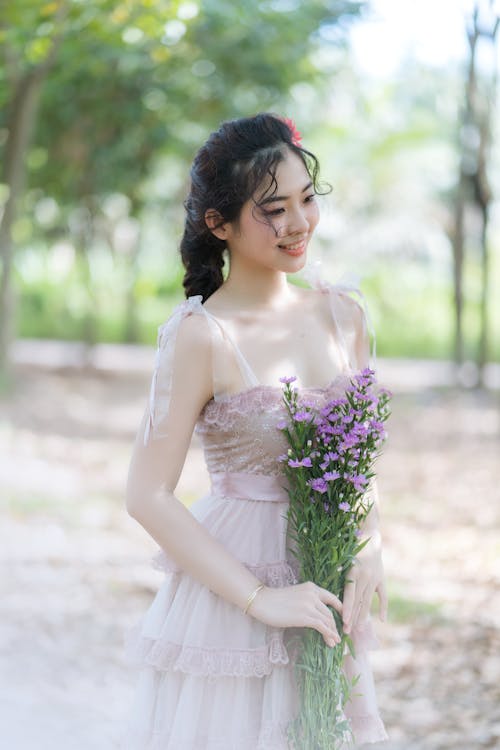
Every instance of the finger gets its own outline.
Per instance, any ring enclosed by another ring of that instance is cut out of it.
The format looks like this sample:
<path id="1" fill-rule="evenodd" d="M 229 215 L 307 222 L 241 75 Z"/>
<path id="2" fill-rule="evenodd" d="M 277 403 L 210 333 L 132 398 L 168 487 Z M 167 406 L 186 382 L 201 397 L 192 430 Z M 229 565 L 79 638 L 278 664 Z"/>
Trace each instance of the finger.
<path id="1" fill-rule="evenodd" d="M 366 588 L 361 597 L 361 601 L 356 619 L 357 623 L 361 623 L 365 622 L 368 618 L 370 613 L 373 597 L 373 593 Z"/>
<path id="2" fill-rule="evenodd" d="M 379 601 L 379 617 L 381 621 L 386 621 L 388 612 L 388 600 L 386 588 L 384 579 L 379 584 L 376 590 L 378 595 Z"/>
<path id="3" fill-rule="evenodd" d="M 358 583 L 356 587 L 355 594 L 355 599 L 351 610 L 351 614 L 344 628 L 345 632 L 351 632 L 356 626 L 359 620 L 360 615 L 360 611 L 364 604 L 366 593 L 366 589 L 361 589 L 361 585 Z"/>
<path id="4" fill-rule="evenodd" d="M 321 601 L 328 605 L 332 606 L 337 612 L 342 613 L 343 609 L 343 604 L 341 600 L 334 594 L 327 589 L 321 588 L 323 587 L 318 587 L 319 591 L 321 595 Z"/>
<path id="5" fill-rule="evenodd" d="M 343 618 L 344 630 L 348 625 L 352 616 L 353 608 L 355 603 L 356 587 L 356 583 L 353 581 L 346 585 L 344 590 L 343 609 Z"/>
<path id="6" fill-rule="evenodd" d="M 317 630 L 323 637 L 327 645 L 333 645 L 336 643 L 340 642 L 340 638 L 337 632 L 332 630 L 328 625 L 323 619 L 316 617 L 306 617 L 306 626 L 311 627 Z"/>
<path id="7" fill-rule="evenodd" d="M 340 640 L 335 620 L 332 613 L 325 604 L 320 601 L 318 604 L 318 609 L 321 613 L 323 620 L 332 633 Z"/>

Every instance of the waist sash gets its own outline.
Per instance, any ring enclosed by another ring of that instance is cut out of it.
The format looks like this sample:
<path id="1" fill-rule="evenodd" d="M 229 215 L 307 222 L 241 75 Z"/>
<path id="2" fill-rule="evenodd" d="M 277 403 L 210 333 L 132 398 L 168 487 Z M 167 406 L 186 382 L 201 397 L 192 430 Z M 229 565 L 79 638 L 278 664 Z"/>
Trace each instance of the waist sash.
<path id="1" fill-rule="evenodd" d="M 288 484 L 286 476 L 275 476 L 263 474 L 253 474 L 245 472 L 214 472 L 210 474 L 212 493 L 242 499 L 278 502 L 287 502 L 289 498 L 286 488 Z"/>

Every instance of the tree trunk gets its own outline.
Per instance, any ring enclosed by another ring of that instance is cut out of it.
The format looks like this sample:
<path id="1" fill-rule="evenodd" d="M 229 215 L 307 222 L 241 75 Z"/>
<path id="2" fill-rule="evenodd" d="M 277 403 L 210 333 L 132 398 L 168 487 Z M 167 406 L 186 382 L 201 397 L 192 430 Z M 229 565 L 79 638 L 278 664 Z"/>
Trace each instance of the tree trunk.
<path id="1" fill-rule="evenodd" d="M 50 51 L 43 62 L 24 73 L 17 75 L 17 69 L 20 64 L 7 45 L 3 50 L 6 61 L 6 80 L 13 91 L 7 109 L 7 134 L 2 181 L 6 185 L 8 193 L 3 213 L 0 218 L 0 380 L 10 380 L 9 352 L 13 336 L 14 300 L 12 285 L 12 259 L 13 253 L 12 228 L 15 221 L 19 201 L 23 193 L 26 180 L 26 167 L 25 156 L 29 147 L 37 116 L 42 87 L 56 59 L 62 37 L 62 33 L 56 33 L 52 40 Z M 55 27 L 62 25 L 69 11 L 67 4 L 61 4 L 57 9 L 54 17 Z"/>
<path id="2" fill-rule="evenodd" d="M 13 335 L 14 302 L 11 277 L 13 248 L 12 241 L 12 230 L 19 200 L 23 193 L 26 175 L 25 155 L 29 145 L 35 121 L 42 87 L 46 74 L 45 69 L 35 69 L 19 79 L 13 96 L 7 123 L 7 141 L 5 147 L 5 154 L 3 180 L 9 190 L 0 224 L 0 257 L 1 267 L 0 292 L 0 373 L 4 376 L 8 376 L 9 351 Z"/>
<path id="3" fill-rule="evenodd" d="M 482 211 L 481 246 L 481 287 L 480 310 L 480 332 L 477 361 L 479 373 L 479 380 L 481 385 L 484 385 L 484 370 L 488 360 L 489 350 L 489 310 L 488 306 L 489 296 L 489 278 L 490 262 L 487 238 L 488 220 L 488 210 L 486 205 Z"/>
<path id="4" fill-rule="evenodd" d="M 455 204 L 455 212 L 454 229 L 452 241 L 453 257 L 454 297 L 455 330 L 454 353 L 455 363 L 459 366 L 463 364 L 464 358 L 463 327 L 463 270 L 464 248 L 464 218 L 465 196 L 466 187 L 464 183 L 463 174 L 460 177 Z"/>

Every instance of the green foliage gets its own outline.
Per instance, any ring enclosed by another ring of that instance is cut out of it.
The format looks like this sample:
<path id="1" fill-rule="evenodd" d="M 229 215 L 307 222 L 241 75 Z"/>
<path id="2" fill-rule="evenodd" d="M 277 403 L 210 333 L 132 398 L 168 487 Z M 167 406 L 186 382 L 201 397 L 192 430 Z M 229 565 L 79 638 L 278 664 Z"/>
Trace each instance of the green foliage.
<path id="1" fill-rule="evenodd" d="M 90 289 L 82 280 L 89 269 L 81 256 L 69 267 L 58 270 L 57 264 L 51 261 L 50 256 L 38 250 L 20 254 L 16 260 L 15 274 L 19 297 L 17 328 L 21 337 L 34 338 L 57 338 L 63 340 L 86 340 L 87 327 L 91 324 L 98 342 L 126 342 L 124 323 L 126 316 L 125 304 L 127 285 L 127 276 L 123 261 L 109 266 L 107 272 L 97 257 L 93 257 L 90 272 L 94 280 Z M 156 341 L 157 325 L 168 317 L 175 304 L 180 302 L 181 279 L 171 275 L 167 284 L 159 275 L 155 278 L 140 276 L 136 283 L 138 326 L 138 342 L 154 345 Z"/>
<path id="2" fill-rule="evenodd" d="M 20 252 L 16 260 L 16 284 L 19 296 L 18 329 L 20 336 L 76 340 L 81 338 L 86 311 L 98 312 L 97 333 L 99 341 L 124 341 L 125 298 L 128 286 L 127 259 L 122 257 L 110 258 L 107 264 L 100 263 L 94 256 L 94 275 L 99 280 L 93 285 L 94 299 L 89 297 L 82 282 L 82 268 L 70 261 L 62 270 L 58 265 L 56 252 L 50 253 L 38 249 Z M 450 359 L 452 350 L 452 298 L 450 286 L 445 279 L 433 283 L 416 279 L 410 286 L 406 266 L 393 267 L 391 273 L 380 263 L 378 273 L 364 279 L 362 284 L 377 334 L 377 353 L 381 356 Z M 138 330 L 137 342 L 155 345 L 157 325 L 164 321 L 175 305 L 182 300 L 182 267 L 172 261 L 162 267 L 144 268 L 138 272 L 134 282 Z M 466 346 L 468 355 L 472 356 L 476 347 L 479 307 L 476 299 L 466 317 Z M 495 344 L 491 360 L 500 361 L 500 302 L 498 298 L 493 300 L 492 317 L 492 339 Z M 469 282 L 473 282 L 473 275 L 469 273 Z M 289 280 L 296 283 L 292 274 Z"/>
<path id="3" fill-rule="evenodd" d="M 391 622 L 398 623 L 414 623 L 417 621 L 435 624 L 444 622 L 446 619 L 442 611 L 442 604 L 438 602 L 428 602 L 420 600 L 412 599 L 395 591 L 389 594 L 388 603 L 388 618 Z"/>
<path id="4" fill-rule="evenodd" d="M 359 77 L 345 48 L 345 26 L 361 15 L 363 3 L 328 0 L 251 0 L 242 4 L 223 0 L 62 0 L 46 1 L 25 0 L 0 6 L 0 46 L 4 64 L 0 66 L 0 159 L 4 156 L 7 118 L 16 81 L 40 68 L 54 55 L 53 65 L 46 80 L 32 146 L 26 155 L 29 189 L 13 233 L 20 252 L 17 280 L 22 309 L 18 313 L 20 335 L 78 337 L 91 314 L 100 315 L 95 332 L 99 340 L 122 339 L 131 300 L 139 340 L 153 343 L 158 324 L 181 294 L 181 268 L 174 263 L 182 224 L 182 201 L 188 181 L 188 164 L 196 147 L 221 120 L 268 108 L 296 116 L 312 150 L 321 156 L 323 177 L 334 183 L 335 210 L 353 234 L 377 218 L 390 219 L 406 213 L 422 223 L 449 225 L 449 204 L 458 155 L 455 131 L 461 81 L 458 69 L 428 70 L 408 62 L 392 80 L 375 82 Z M 406 261 L 406 238 L 402 238 L 399 266 L 385 265 L 382 241 L 373 250 L 374 261 L 363 282 L 377 332 L 378 352 L 390 356 L 450 357 L 453 333 L 450 267 L 437 274 L 432 259 Z M 73 281 L 53 283 L 50 270 L 29 279 L 22 270 L 24 250 L 35 246 L 43 259 L 48 248 L 64 240 L 95 269 L 94 255 L 104 257 L 98 273 L 72 269 Z M 478 265 L 473 253 L 467 273 L 466 343 L 469 357 L 474 355 L 478 326 Z M 492 293 L 491 328 L 495 359 L 500 360 L 500 303 Z M 123 246 L 120 223 L 136 216 L 141 229 L 136 239 Z M 492 289 L 499 283 L 498 238 L 492 237 Z M 119 217 L 111 216 L 103 204 L 115 195 L 127 203 Z M 421 236 L 408 239 L 409 253 L 425 255 Z M 51 218 L 43 218 L 49 202 L 54 204 Z M 5 186 L 0 185 L 0 202 L 5 199 Z M 330 234 L 324 243 L 335 243 Z"/>
<path id="5" fill-rule="evenodd" d="M 151 171 L 152 161 L 162 152 L 191 156 L 194 147 L 221 119 L 252 113 L 257 109 L 276 106 L 296 80 L 317 80 L 321 72 L 311 65 L 309 56 L 316 44 L 314 36 L 323 24 L 332 25 L 358 14 L 362 3 L 313 0 L 306 5 L 280 2 L 206 0 L 202 2 L 122 1 L 92 0 L 83 4 L 74 0 L 70 4 L 26 2 L 20 7 L 3 11 L 2 25 L 6 42 L 19 69 L 31 68 L 48 56 L 51 45 L 59 43 L 52 70 L 44 88 L 39 120 L 35 136 L 36 144 L 47 152 L 48 158 L 31 171 L 30 182 L 54 197 L 60 203 L 75 203 L 85 196 L 119 191 L 136 199 L 140 181 Z M 8 102 L 8 80 L 0 81 L 4 99 Z"/>

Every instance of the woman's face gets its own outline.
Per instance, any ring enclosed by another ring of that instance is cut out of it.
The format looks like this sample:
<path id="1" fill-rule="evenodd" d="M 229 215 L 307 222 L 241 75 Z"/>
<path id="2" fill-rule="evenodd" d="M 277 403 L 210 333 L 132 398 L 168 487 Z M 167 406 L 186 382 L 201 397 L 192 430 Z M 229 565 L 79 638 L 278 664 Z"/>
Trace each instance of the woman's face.
<path id="1" fill-rule="evenodd" d="M 286 148 L 286 157 L 278 164 L 275 176 L 277 184 L 274 188 L 270 176 L 258 189 L 253 198 L 243 205 L 238 223 L 226 224 L 226 240 L 231 256 L 237 255 L 251 262 L 276 270 L 292 273 L 299 270 L 306 264 L 306 248 L 319 219 L 319 211 L 311 179 L 300 157 Z"/>

